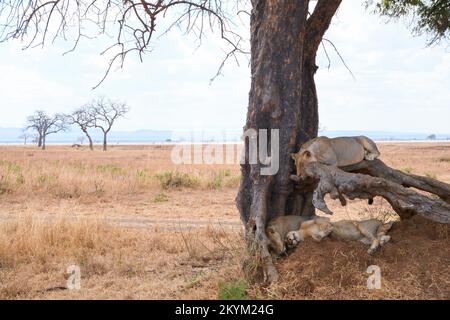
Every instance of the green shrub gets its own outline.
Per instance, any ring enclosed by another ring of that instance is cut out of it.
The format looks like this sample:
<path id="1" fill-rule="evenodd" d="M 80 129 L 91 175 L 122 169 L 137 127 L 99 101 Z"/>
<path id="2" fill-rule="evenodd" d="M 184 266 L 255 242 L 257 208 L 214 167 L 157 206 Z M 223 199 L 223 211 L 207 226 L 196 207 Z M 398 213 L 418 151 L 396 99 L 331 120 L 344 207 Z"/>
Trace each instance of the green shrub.
<path id="1" fill-rule="evenodd" d="M 219 174 L 223 176 L 224 177 L 230 177 L 231 175 L 231 171 L 228 169 L 224 169 L 226 170 L 221 169 L 220 171 L 219 169 Z"/>
<path id="2" fill-rule="evenodd" d="M 235 180 L 240 181 L 240 175 L 238 176 L 232 176 L 231 170 L 227 169 L 221 169 L 216 172 L 213 172 L 213 176 L 211 177 L 207 183 L 207 187 L 211 189 L 220 189 L 224 186 L 229 187 L 234 187 L 240 184 L 235 182 L 237 181 Z"/>
<path id="3" fill-rule="evenodd" d="M 413 172 L 413 168 L 409 167 L 405 167 L 407 168 L 403 168 L 402 171 L 409 174 Z"/>
<path id="4" fill-rule="evenodd" d="M 426 172 L 425 174 L 428 178 L 437 179 L 436 175 L 434 173 L 430 172 Z"/>
<path id="5" fill-rule="evenodd" d="M 9 161 L 1 160 L 0 161 L 0 166 L 4 167 L 7 172 L 9 173 L 18 175 L 22 173 L 22 170 L 21 166 L 15 163 Z"/>
<path id="6" fill-rule="evenodd" d="M 0 177 L 0 195 L 11 193 L 11 189 L 9 188 L 7 184 L 4 180 L 3 177 Z"/>
<path id="7" fill-rule="evenodd" d="M 38 183 L 42 185 L 47 184 L 51 184 L 55 182 L 57 180 L 55 176 L 48 175 L 46 174 L 41 174 L 43 175 L 39 175 L 37 178 Z"/>
<path id="8" fill-rule="evenodd" d="M 208 188 L 213 189 L 221 189 L 223 185 L 223 176 L 219 173 L 220 174 L 215 174 L 207 183 Z"/>
<path id="9" fill-rule="evenodd" d="M 17 185 L 21 185 L 25 183 L 25 179 L 22 172 L 22 167 L 16 163 L 4 160 L 0 160 L 0 194 L 6 194 L 10 193 L 14 190 Z"/>
<path id="10" fill-rule="evenodd" d="M 243 280 L 236 280 L 238 281 L 230 282 L 219 282 L 219 286 L 218 299 L 221 300 L 243 300 L 247 299 L 246 291 L 247 287 L 247 283 Z"/>
<path id="11" fill-rule="evenodd" d="M 86 164 L 79 162 L 75 162 L 71 164 L 72 168 L 78 172 L 83 173 L 85 173 L 88 168 Z"/>
<path id="12" fill-rule="evenodd" d="M 191 174 L 179 172 L 165 171 L 167 172 L 157 173 L 155 176 L 160 183 L 163 189 L 178 188 L 184 187 L 189 188 L 197 187 L 199 184 L 198 178 Z"/>
<path id="13" fill-rule="evenodd" d="M 112 164 L 104 164 L 106 165 L 101 165 L 97 166 L 97 171 L 104 173 L 116 174 L 120 174 L 124 171 L 120 167 Z"/>
<path id="14" fill-rule="evenodd" d="M 165 194 L 161 192 L 161 193 L 156 194 L 154 198 L 154 202 L 156 203 L 163 202 L 167 202 L 169 199 L 169 197 Z"/>
<path id="15" fill-rule="evenodd" d="M 145 170 L 138 169 L 136 172 L 136 176 L 139 181 L 139 182 L 143 183 L 151 179 L 151 175 Z"/>
<path id="16" fill-rule="evenodd" d="M 16 180 L 17 184 L 23 184 L 25 183 L 25 179 L 23 175 L 21 173 L 17 175 Z"/>

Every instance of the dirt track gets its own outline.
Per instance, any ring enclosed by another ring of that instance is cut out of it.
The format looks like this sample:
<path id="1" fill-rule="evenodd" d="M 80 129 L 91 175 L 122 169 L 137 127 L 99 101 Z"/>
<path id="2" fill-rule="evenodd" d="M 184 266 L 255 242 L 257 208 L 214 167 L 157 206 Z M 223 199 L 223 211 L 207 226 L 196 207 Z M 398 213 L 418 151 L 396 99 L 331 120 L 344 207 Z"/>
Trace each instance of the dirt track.
<path id="1" fill-rule="evenodd" d="M 242 224 L 238 222 L 211 220 L 204 220 L 160 219 L 156 219 L 141 217 L 110 217 L 106 216 L 100 217 L 69 215 L 64 216 L 51 214 L 40 214 L 38 218 L 41 221 L 50 222 L 63 219 L 67 219 L 71 222 L 88 221 L 99 221 L 120 228 L 145 229 L 149 229 L 156 228 L 162 231 L 188 231 L 192 229 L 208 227 L 213 227 L 223 229 L 227 228 L 238 230 L 242 228 Z M 13 221 L 19 217 L 19 215 L 0 213 L 0 221 Z"/>

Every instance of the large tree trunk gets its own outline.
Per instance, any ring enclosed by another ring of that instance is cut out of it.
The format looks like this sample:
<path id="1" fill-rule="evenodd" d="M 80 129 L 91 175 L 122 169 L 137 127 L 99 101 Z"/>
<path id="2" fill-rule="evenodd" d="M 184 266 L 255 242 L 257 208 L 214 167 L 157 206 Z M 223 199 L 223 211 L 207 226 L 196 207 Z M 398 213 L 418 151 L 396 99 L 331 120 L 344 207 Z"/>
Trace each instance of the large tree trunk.
<path id="1" fill-rule="evenodd" d="M 41 146 L 42 150 L 45 150 L 46 148 L 46 135 L 43 135 L 41 141 Z"/>
<path id="2" fill-rule="evenodd" d="M 290 154 L 298 150 L 299 145 L 317 135 L 318 121 L 318 107 L 314 76 L 316 70 L 315 57 L 320 41 L 341 1 L 337 0 L 320 0 L 317 4 L 314 13 L 307 19 L 309 0 L 288 0 L 284 1 L 266 0 L 254 0 L 251 18 L 251 67 L 252 79 L 245 130 L 254 129 L 267 129 L 270 141 L 271 129 L 279 129 L 279 171 L 274 175 L 261 175 L 261 170 L 264 166 L 259 160 L 257 164 L 250 164 L 248 148 L 244 151 L 246 162 L 241 165 L 242 178 L 238 195 L 236 200 L 242 221 L 245 225 L 247 238 L 252 247 L 257 249 L 264 275 L 265 280 L 270 282 L 278 278 L 267 247 L 268 241 L 265 232 L 266 222 L 278 215 L 291 214 L 314 214 L 311 191 L 298 192 L 294 194 L 293 182 L 289 179 L 294 166 Z M 268 151 L 273 146 L 269 142 Z"/>

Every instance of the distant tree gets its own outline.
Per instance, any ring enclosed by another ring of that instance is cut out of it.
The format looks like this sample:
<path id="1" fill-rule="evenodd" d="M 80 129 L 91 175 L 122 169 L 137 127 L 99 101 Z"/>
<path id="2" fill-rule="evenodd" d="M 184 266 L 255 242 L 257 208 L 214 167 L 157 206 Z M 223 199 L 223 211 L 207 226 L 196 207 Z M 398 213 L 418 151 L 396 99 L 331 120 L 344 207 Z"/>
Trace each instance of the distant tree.
<path id="1" fill-rule="evenodd" d="M 129 107 L 125 103 L 108 100 L 102 97 L 93 101 L 90 106 L 90 111 L 92 116 L 94 120 L 94 126 L 102 130 L 103 134 L 103 151 L 107 151 L 107 138 L 108 134 L 112 128 L 117 119 L 124 117 L 129 110 Z"/>
<path id="2" fill-rule="evenodd" d="M 38 110 L 32 115 L 27 118 L 26 130 L 35 130 L 37 134 L 37 140 L 38 146 L 42 148 L 42 150 L 46 150 L 46 139 L 48 135 L 57 133 L 66 130 L 66 125 L 65 116 L 60 114 L 56 114 L 52 116 L 47 115 L 44 111 Z"/>
<path id="3" fill-rule="evenodd" d="M 429 140 L 436 140 L 436 135 L 435 134 L 431 134 L 426 138 Z"/>
<path id="4" fill-rule="evenodd" d="M 86 137 L 84 136 L 79 136 L 76 141 L 78 143 L 81 145 L 83 145 Z"/>
<path id="5" fill-rule="evenodd" d="M 29 139 L 34 137 L 34 135 L 33 135 L 28 132 L 24 131 L 18 138 L 24 141 L 24 145 L 27 145 L 27 142 Z"/>
<path id="6" fill-rule="evenodd" d="M 36 143 L 38 147 L 42 147 L 42 138 L 43 134 L 42 133 L 44 125 L 44 119 L 46 116 L 44 112 L 42 111 L 36 111 L 34 115 L 28 117 L 26 126 L 23 130 L 33 130 L 36 132 L 34 142 L 37 142 Z"/>
<path id="7" fill-rule="evenodd" d="M 85 135 L 88 138 L 90 150 L 94 150 L 93 147 L 93 142 L 91 137 L 88 131 L 88 129 L 95 127 L 95 122 L 94 111 L 90 105 L 86 105 L 79 108 L 74 111 L 70 114 L 65 116 L 69 125 L 77 125 Z"/>
<path id="8" fill-rule="evenodd" d="M 39 141 L 39 139 L 37 134 L 33 134 L 35 135 L 32 135 L 32 143 L 36 144 L 37 146 L 39 142 L 38 139 Z"/>

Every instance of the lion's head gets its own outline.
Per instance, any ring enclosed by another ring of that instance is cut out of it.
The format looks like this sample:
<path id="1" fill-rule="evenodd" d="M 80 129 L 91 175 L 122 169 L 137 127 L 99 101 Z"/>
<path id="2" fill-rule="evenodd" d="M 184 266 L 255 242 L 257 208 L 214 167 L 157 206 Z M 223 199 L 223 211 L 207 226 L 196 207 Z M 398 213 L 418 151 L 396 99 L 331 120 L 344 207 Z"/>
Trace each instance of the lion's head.
<path id="1" fill-rule="evenodd" d="M 270 245 L 274 252 L 279 255 L 283 255 L 286 251 L 286 247 L 284 242 L 280 234 L 275 230 L 271 227 L 266 228 L 266 234 L 270 241 Z"/>
<path id="2" fill-rule="evenodd" d="M 318 160 L 315 154 L 310 150 L 310 146 L 316 141 L 317 141 L 317 137 L 307 142 L 301 146 L 300 150 L 296 153 L 291 153 L 291 157 L 294 161 L 295 163 L 297 175 L 300 176 L 302 175 L 304 168 L 305 165 L 312 162 L 317 162 Z"/>

